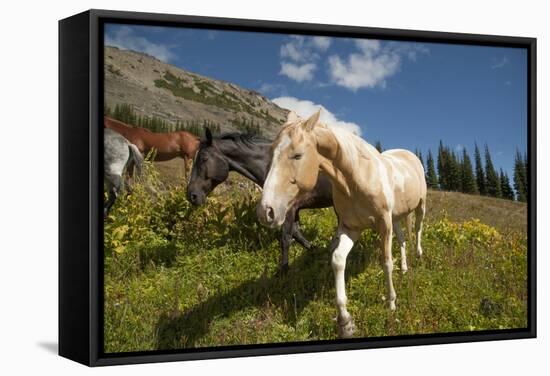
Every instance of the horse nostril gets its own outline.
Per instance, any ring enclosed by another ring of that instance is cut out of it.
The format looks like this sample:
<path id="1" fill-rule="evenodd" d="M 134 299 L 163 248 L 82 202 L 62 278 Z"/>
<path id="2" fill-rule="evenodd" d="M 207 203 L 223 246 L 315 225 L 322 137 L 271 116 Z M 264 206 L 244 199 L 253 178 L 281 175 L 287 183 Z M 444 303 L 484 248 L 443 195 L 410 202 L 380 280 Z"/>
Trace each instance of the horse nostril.
<path id="1" fill-rule="evenodd" d="M 266 218 L 268 223 L 272 223 L 274 220 L 274 212 L 273 208 L 268 206 L 266 209 Z"/>
<path id="2" fill-rule="evenodd" d="M 194 203 L 197 201 L 197 194 L 195 193 L 191 193 L 190 196 L 191 201 Z"/>

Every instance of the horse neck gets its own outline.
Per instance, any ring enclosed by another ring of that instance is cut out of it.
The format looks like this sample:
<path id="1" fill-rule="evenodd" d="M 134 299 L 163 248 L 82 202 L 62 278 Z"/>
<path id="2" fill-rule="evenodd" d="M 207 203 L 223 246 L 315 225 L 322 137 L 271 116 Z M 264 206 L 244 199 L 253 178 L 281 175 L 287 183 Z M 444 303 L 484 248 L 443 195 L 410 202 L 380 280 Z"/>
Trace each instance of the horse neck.
<path id="1" fill-rule="evenodd" d="M 320 158 L 320 168 L 326 173 L 337 188 L 348 195 L 351 194 L 350 186 L 355 186 L 356 174 L 358 170 L 365 168 L 365 164 L 370 162 L 373 158 L 377 158 L 377 156 L 367 148 L 361 148 L 353 138 L 338 136 L 330 128 L 315 128 L 314 134 L 316 139 L 317 148 Z"/>
<path id="2" fill-rule="evenodd" d="M 189 132 L 185 131 L 180 131 L 176 133 L 179 133 L 183 142 L 184 151 L 185 151 L 189 158 L 193 158 L 200 145 L 200 139 L 199 139 L 195 136 Z"/>
<path id="3" fill-rule="evenodd" d="M 218 148 L 228 161 L 230 170 L 235 171 L 263 187 L 269 161 L 269 152 L 270 146 L 269 144 L 251 143 L 244 147 L 241 146 L 236 142 L 232 140 L 222 140 L 224 139 L 218 141 Z"/>
<path id="4" fill-rule="evenodd" d="M 132 130 L 133 128 L 130 127 L 119 122 L 115 120 L 110 120 L 107 127 L 113 129 L 119 133 L 124 134 L 129 134 Z"/>

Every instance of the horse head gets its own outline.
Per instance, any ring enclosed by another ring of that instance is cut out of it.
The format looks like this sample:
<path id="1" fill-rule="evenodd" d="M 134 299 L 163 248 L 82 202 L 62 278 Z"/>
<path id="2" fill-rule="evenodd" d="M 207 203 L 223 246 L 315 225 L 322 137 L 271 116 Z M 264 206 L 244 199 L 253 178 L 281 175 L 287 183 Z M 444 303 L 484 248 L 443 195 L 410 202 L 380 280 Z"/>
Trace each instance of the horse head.
<path id="1" fill-rule="evenodd" d="M 319 111 L 307 119 L 301 119 L 293 112 L 289 113 L 287 121 L 279 133 L 271 148 L 272 155 L 271 164 L 263 189 L 262 198 L 257 208 L 257 212 L 260 222 L 269 227 L 277 227 L 282 225 L 288 210 L 302 193 L 312 191 L 316 184 L 319 172 L 320 159 L 313 130 L 318 123 L 320 115 Z"/>
<path id="2" fill-rule="evenodd" d="M 217 147 L 210 130 L 205 128 L 206 140 L 201 142 L 195 156 L 191 174 L 187 189 L 187 199 L 194 205 L 203 205 L 207 196 L 214 188 L 227 179 L 229 172 L 229 165 L 226 159 Z"/>

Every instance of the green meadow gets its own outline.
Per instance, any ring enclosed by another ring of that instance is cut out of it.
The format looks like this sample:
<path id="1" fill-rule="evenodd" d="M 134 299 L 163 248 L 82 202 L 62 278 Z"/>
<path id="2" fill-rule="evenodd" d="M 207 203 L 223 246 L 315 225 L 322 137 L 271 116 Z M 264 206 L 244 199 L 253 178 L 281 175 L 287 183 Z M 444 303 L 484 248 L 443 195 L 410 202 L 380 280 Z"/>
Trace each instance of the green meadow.
<path id="1" fill-rule="evenodd" d="M 296 243 L 291 246 L 289 271 L 281 276 L 278 270 L 279 254 L 279 231 L 261 227 L 256 218 L 255 207 L 261 193 L 253 184 L 235 175 L 213 192 L 203 207 L 192 207 L 185 198 L 186 190 L 184 178 L 166 179 L 161 175 L 167 166 L 156 167 L 147 161 L 144 174 L 134 186 L 131 194 L 121 194 L 105 223 L 104 251 L 104 336 L 106 353 L 332 339 L 337 335 L 334 283 L 328 247 L 336 228 L 336 218 L 332 209 L 301 211 L 301 229 L 314 246 L 312 250 L 305 250 Z M 414 254 L 410 234 L 407 243 L 409 271 L 403 275 L 399 269 L 399 249 L 394 239 L 394 282 L 397 295 L 397 310 L 393 313 L 386 307 L 384 281 L 378 237 L 375 232 L 365 231 L 348 256 L 346 271 L 346 289 L 348 296 L 348 308 L 355 321 L 357 338 L 416 334 L 460 332 L 527 327 L 527 260 L 526 205 L 512 201 L 450 192 L 429 191 L 423 238 L 424 255 L 420 259 Z"/>

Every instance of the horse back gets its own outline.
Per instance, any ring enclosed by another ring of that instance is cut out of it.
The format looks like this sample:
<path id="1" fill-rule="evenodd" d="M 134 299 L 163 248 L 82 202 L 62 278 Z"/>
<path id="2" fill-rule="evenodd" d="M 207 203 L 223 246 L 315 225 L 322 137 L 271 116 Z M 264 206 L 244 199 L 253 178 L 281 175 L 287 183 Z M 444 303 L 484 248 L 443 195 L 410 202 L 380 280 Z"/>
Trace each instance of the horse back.
<path id="1" fill-rule="evenodd" d="M 408 212 L 417 207 L 420 202 L 426 198 L 427 188 L 424 169 L 422 164 L 416 155 L 408 150 L 399 149 L 388 150 L 381 154 L 381 157 L 389 168 L 388 169 L 390 175 L 389 178 L 393 186 L 394 198 L 395 201 L 394 206 L 396 212 Z"/>

